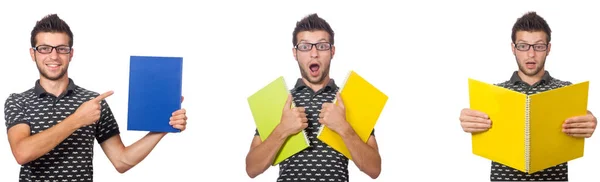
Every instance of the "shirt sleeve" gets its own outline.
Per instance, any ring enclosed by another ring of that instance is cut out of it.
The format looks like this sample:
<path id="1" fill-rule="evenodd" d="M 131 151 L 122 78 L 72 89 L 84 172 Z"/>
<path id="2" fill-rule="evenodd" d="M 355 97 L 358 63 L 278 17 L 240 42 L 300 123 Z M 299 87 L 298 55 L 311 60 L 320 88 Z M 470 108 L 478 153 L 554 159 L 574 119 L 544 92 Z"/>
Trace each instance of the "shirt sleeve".
<path id="1" fill-rule="evenodd" d="M 101 115 L 99 121 L 98 120 L 95 134 L 96 132 L 96 138 L 100 144 L 102 143 L 111 137 L 120 134 L 119 127 L 108 104 L 104 99 L 102 102 L 101 100 Z"/>
<path id="2" fill-rule="evenodd" d="M 6 100 L 4 105 L 4 109 L 5 123 L 7 130 L 14 126 L 18 124 L 28 124 L 29 126 L 29 117 L 25 113 L 26 110 L 24 98 L 18 94 L 11 94 Z"/>
<path id="3" fill-rule="evenodd" d="M 570 81 L 566 81 L 565 86 L 568 86 L 574 84 Z"/>

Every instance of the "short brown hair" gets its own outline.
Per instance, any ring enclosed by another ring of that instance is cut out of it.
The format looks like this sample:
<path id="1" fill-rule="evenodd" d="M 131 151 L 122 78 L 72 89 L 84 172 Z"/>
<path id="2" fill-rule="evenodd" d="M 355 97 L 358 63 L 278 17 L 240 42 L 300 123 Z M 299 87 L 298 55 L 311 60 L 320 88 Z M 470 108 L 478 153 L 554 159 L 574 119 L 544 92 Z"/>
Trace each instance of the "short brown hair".
<path id="1" fill-rule="evenodd" d="M 66 33 L 68 36 L 70 40 L 69 41 L 69 47 L 73 47 L 73 34 L 70 29 L 70 28 L 67 23 L 58 17 L 58 15 L 54 14 L 50 14 L 41 19 L 42 20 L 37 21 L 35 26 L 31 32 L 31 47 L 35 47 L 37 43 L 36 36 L 39 33 L 45 32 L 58 33 Z"/>
<path id="2" fill-rule="evenodd" d="M 521 17 L 517 19 L 512 29 L 512 34 L 511 36 L 513 44 L 516 40 L 516 32 L 521 31 L 526 31 L 530 32 L 535 31 L 542 31 L 546 33 L 547 37 L 547 43 L 549 43 L 551 39 L 551 30 L 549 26 L 545 20 L 535 12 L 531 11 L 532 12 L 528 12 Z"/>
<path id="3" fill-rule="evenodd" d="M 307 16 L 302 19 L 296 23 L 296 26 L 293 32 L 293 45 L 295 46 L 297 43 L 297 35 L 299 32 L 306 31 L 315 31 L 319 30 L 326 31 L 329 35 L 329 39 L 331 44 L 333 45 L 334 43 L 334 32 L 330 26 L 325 20 L 321 18 L 315 13 Z"/>

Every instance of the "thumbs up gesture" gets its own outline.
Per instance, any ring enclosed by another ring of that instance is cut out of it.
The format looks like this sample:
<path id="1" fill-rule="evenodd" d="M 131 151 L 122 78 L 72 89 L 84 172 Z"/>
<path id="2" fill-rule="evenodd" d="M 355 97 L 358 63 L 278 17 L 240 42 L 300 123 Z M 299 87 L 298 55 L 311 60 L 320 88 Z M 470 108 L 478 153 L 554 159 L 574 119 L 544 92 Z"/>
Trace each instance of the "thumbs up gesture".
<path id="1" fill-rule="evenodd" d="M 306 128 L 308 125 L 308 121 L 307 116 L 305 112 L 305 107 L 296 107 L 292 108 L 292 96 L 288 94 L 288 98 L 283 109 L 282 117 L 280 123 L 277 127 L 282 133 L 286 137 L 295 134 Z"/>
<path id="2" fill-rule="evenodd" d="M 91 125 L 95 123 L 100 119 L 101 111 L 101 101 L 110 96 L 114 93 L 113 91 L 109 91 L 102 94 L 80 105 L 78 109 L 73 114 L 80 125 L 81 127 Z"/>
<path id="3" fill-rule="evenodd" d="M 336 97 L 337 103 L 323 103 L 319 116 L 319 122 L 340 135 L 344 132 L 351 128 L 349 124 L 346 120 L 345 106 L 339 93 L 340 92 L 336 93 Z"/>

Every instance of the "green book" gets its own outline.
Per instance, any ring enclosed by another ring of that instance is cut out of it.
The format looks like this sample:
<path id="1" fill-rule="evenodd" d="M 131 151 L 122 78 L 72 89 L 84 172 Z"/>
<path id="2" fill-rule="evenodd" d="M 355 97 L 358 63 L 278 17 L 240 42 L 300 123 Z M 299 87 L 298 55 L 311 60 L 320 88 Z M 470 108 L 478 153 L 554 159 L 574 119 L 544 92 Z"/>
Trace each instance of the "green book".
<path id="1" fill-rule="evenodd" d="M 268 137 L 280 122 L 283 113 L 283 109 L 289 93 L 283 76 L 281 76 L 264 87 L 249 97 L 248 96 L 248 101 L 255 124 L 261 139 L 263 141 Z M 276 165 L 295 154 L 309 147 L 309 141 L 304 129 L 302 131 L 288 137 L 276 155 L 272 165 Z"/>

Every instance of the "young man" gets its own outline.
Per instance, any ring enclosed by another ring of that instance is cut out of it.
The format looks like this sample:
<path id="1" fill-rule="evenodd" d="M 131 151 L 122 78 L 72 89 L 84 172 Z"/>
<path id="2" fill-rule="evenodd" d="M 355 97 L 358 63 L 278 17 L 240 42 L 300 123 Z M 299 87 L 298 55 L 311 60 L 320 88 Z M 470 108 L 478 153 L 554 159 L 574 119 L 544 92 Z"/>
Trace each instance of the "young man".
<path id="1" fill-rule="evenodd" d="M 13 154 L 16 160 L 21 166 L 19 181 L 93 181 L 93 164 L 92 166 L 94 140 L 96 139 L 111 162 L 118 172 L 123 173 L 129 170 L 145 158 L 166 133 L 149 133 L 140 140 L 129 146 L 125 147 L 119 135 L 119 128 L 108 104 L 104 99 L 114 93 L 112 91 L 101 94 L 77 86 L 72 79 L 68 77 L 68 67 L 74 52 L 73 47 L 73 35 L 68 25 L 56 15 L 52 14 L 45 17 L 37 22 L 31 33 L 31 43 L 30 54 L 40 73 L 40 78 L 35 83 L 34 87 L 22 93 L 13 93 L 7 98 L 4 109 L 9 143 Z M 185 108 L 174 112 L 169 122 L 175 129 L 185 130 L 187 118 Z"/>
<path id="2" fill-rule="evenodd" d="M 509 80 L 497 85 L 527 94 L 532 94 L 558 88 L 572 84 L 571 82 L 560 80 L 552 77 L 544 67 L 546 58 L 550 51 L 551 30 L 545 20 L 534 12 L 529 12 L 518 19 L 514 25 L 512 31 L 512 41 L 511 46 L 517 62 L 518 70 L 514 72 Z M 568 181 L 568 170 L 567 163 L 560 164 L 542 171 L 531 174 L 527 174 L 516 170 L 493 161 L 492 163 L 490 179 L 493 181 Z M 574 137 L 591 137 L 597 124 L 596 119 L 589 110 L 587 115 L 573 117 L 568 119 L 564 122 L 562 131 L 567 134 Z M 460 116 L 461 126 L 465 132 L 473 133 L 476 132 L 484 132 L 491 127 L 492 122 L 486 114 L 479 111 L 468 109 L 462 109 Z"/>
<path id="3" fill-rule="evenodd" d="M 342 137 L 352 156 L 354 162 L 359 169 L 374 179 L 379 176 L 381 169 L 381 161 L 376 140 L 373 133 L 365 144 L 358 136 L 345 119 L 345 111 L 342 100 L 339 96 L 337 84 L 329 76 L 330 63 L 335 53 L 334 40 L 334 33 L 328 23 L 316 14 L 312 14 L 297 22 L 293 35 L 293 54 L 299 66 L 302 78 L 298 79 L 288 98 L 280 123 L 263 143 L 260 138 L 257 130 L 252 142 L 250 150 L 246 158 L 246 173 L 253 178 L 264 172 L 272 163 L 276 154 L 288 136 L 306 130 L 310 142 L 310 147 L 280 163 L 279 176 L 277 181 L 319 181 L 324 180 L 328 181 L 345 182 L 349 181 L 348 170 L 348 158 L 316 138 L 319 127 L 323 124 L 336 132 Z M 339 104 L 331 104 L 337 96 Z M 297 107 L 289 109 L 292 101 Z"/>

